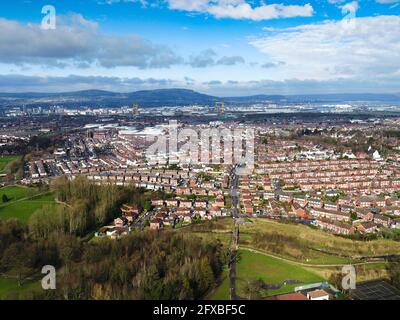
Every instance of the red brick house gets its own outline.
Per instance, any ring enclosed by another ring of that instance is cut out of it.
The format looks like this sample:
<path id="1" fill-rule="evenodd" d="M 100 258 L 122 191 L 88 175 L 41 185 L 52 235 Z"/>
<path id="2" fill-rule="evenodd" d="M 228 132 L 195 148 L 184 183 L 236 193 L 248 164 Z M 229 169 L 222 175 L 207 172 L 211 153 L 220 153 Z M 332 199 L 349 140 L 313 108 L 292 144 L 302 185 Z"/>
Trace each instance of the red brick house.
<path id="1" fill-rule="evenodd" d="M 328 219 L 322 218 L 316 220 L 316 225 L 321 228 L 330 231 L 335 234 L 349 235 L 354 233 L 355 229 L 352 225 L 347 224 L 337 221 L 332 221 Z"/>
<path id="2" fill-rule="evenodd" d="M 378 230 L 378 226 L 373 222 L 369 221 L 366 221 L 361 223 L 356 226 L 358 230 L 362 233 L 373 233 L 377 231 Z"/>
<path id="3" fill-rule="evenodd" d="M 150 229 L 153 230 L 158 230 L 163 228 L 163 220 L 161 219 L 156 219 L 158 218 L 154 219 L 150 222 Z"/>

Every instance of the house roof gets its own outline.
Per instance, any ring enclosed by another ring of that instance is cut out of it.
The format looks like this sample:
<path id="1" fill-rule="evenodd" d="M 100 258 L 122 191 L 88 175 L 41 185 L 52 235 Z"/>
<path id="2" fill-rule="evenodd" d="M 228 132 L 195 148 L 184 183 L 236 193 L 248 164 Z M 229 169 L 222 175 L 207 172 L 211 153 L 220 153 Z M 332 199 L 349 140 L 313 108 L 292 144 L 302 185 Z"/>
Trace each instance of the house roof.
<path id="1" fill-rule="evenodd" d="M 333 221 L 329 219 L 325 218 L 320 218 L 316 220 L 319 221 L 323 223 L 328 224 L 332 226 L 335 226 L 339 228 L 350 230 L 354 227 L 353 226 L 345 223 L 343 223 L 339 221 Z"/>
<path id="2" fill-rule="evenodd" d="M 390 218 L 379 214 L 375 214 L 377 215 L 374 215 L 374 219 L 378 219 L 383 221 L 387 221 L 387 222 L 391 220 Z"/>
<path id="3" fill-rule="evenodd" d="M 310 298 L 319 298 L 324 297 L 328 295 L 329 295 L 325 290 L 319 289 L 318 290 L 312 291 L 307 293 Z"/>
<path id="4" fill-rule="evenodd" d="M 360 225 L 366 229 L 368 229 L 373 228 L 378 226 L 374 223 L 370 221 L 365 221 L 367 222 L 361 222 Z"/>
<path id="5" fill-rule="evenodd" d="M 275 300 L 307 300 L 306 296 L 303 294 L 299 292 L 295 292 L 297 293 L 291 293 L 279 295 L 274 297 Z"/>

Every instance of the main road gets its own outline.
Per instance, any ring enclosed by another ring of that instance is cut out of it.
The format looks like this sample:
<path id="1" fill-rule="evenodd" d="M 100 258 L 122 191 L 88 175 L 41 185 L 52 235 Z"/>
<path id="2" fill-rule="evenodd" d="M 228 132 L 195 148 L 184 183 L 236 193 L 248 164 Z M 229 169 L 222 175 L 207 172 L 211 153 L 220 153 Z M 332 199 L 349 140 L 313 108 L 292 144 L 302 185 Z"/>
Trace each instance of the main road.
<path id="1" fill-rule="evenodd" d="M 236 169 L 234 166 L 230 173 L 230 186 L 231 204 L 232 202 L 231 211 L 232 217 L 234 220 L 234 226 L 233 226 L 231 243 L 230 252 L 229 271 L 230 289 L 230 300 L 237 300 L 238 298 L 236 291 L 236 270 L 237 254 L 239 239 L 239 227 L 238 220 L 240 217 L 239 202 L 239 198 L 238 189 L 239 179 L 236 173 Z"/>
<path id="2" fill-rule="evenodd" d="M 236 167 L 233 167 L 233 168 L 230 173 L 230 193 L 232 205 L 231 209 L 232 215 L 233 218 L 236 219 L 240 218 L 239 201 L 238 187 L 239 183 L 239 178 L 236 173 Z"/>

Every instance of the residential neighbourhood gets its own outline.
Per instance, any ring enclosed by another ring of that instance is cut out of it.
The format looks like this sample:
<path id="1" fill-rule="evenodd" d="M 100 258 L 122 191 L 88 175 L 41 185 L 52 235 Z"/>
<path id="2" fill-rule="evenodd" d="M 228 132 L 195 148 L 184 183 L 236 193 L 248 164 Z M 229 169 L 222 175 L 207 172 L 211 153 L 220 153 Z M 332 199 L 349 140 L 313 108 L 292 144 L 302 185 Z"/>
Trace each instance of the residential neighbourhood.
<path id="1" fill-rule="evenodd" d="M 400 0 L 281 0 L 114 0 L 58 1 L 2 0 L 0 4 L 0 296 L 2 315 L 20 316 L 24 310 L 29 317 L 46 312 L 42 304 L 29 303 L 29 307 L 6 301 L 57 301 L 65 318 L 77 318 L 76 301 L 90 301 L 90 318 L 135 317 L 146 319 L 236 318 L 257 320 L 276 316 L 297 317 L 351 317 L 345 306 L 362 320 L 372 311 L 396 313 L 400 292 Z M 387 300 L 387 305 L 373 304 L 373 300 Z M 363 307 L 356 300 L 370 301 Z M 280 301 L 306 301 L 296 304 Z"/>

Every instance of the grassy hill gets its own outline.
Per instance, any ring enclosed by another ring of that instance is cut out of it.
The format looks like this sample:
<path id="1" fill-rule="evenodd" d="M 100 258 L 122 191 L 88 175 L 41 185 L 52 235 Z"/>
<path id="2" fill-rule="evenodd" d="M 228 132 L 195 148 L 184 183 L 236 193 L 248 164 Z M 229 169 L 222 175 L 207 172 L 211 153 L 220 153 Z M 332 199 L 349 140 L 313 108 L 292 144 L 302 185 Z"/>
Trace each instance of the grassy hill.
<path id="1" fill-rule="evenodd" d="M 265 219 L 251 219 L 250 222 L 241 227 L 241 233 L 240 242 L 241 246 L 252 247 L 296 261 L 311 264 L 340 264 L 357 261 L 361 257 L 376 256 L 399 253 L 400 251 L 400 242 L 386 239 L 380 239 L 372 241 L 356 241 L 333 235 L 326 232 L 303 225 L 297 224 L 287 224 Z"/>
<path id="2" fill-rule="evenodd" d="M 0 219 L 5 220 L 12 218 L 16 218 L 20 220 L 26 224 L 28 222 L 30 217 L 36 210 L 41 208 L 45 205 L 53 206 L 57 206 L 52 193 L 48 192 L 42 193 L 35 188 L 22 187 L 18 186 L 10 186 L 6 187 L 0 188 Z M 7 202 L 2 202 L 3 194 L 8 198 Z"/>
<path id="3" fill-rule="evenodd" d="M 262 290 L 261 297 L 262 298 L 278 294 L 292 292 L 294 288 L 303 284 L 309 284 L 327 280 L 320 275 L 307 269 L 288 262 L 283 261 L 258 253 L 245 250 L 239 250 L 239 257 L 237 265 L 237 293 L 241 298 L 246 298 L 247 294 L 245 289 L 246 285 L 249 281 L 257 280 L 261 279 L 265 283 L 269 285 L 282 285 L 281 288 L 274 290 Z M 221 285 L 211 294 L 210 299 L 215 300 L 229 300 L 229 279 L 226 272 Z M 287 284 L 283 285 L 284 282 L 290 280 L 299 282 L 296 284 Z"/>
<path id="4" fill-rule="evenodd" d="M 8 164 L 13 161 L 17 160 L 21 158 L 21 156 L 0 156 L 0 173 L 3 173 Z"/>
<path id="5" fill-rule="evenodd" d="M 374 262 L 359 260 L 361 256 L 376 256 L 388 254 L 395 254 L 400 252 L 400 243 L 393 240 L 382 239 L 370 241 L 356 241 L 333 235 L 311 227 L 297 224 L 287 224 L 264 219 L 249 219 L 245 224 L 241 225 L 239 246 L 240 258 L 237 264 L 237 294 L 245 299 L 245 288 L 248 281 L 262 279 L 265 283 L 275 285 L 287 280 L 297 280 L 306 283 L 318 282 L 322 280 L 329 280 L 331 275 L 340 273 L 343 265 L 354 264 L 357 274 L 357 281 L 363 281 L 388 277 L 386 262 Z M 225 245 L 229 245 L 232 226 L 232 220 L 226 219 L 212 224 L 206 223 L 186 230 L 202 237 L 219 239 Z M 229 280 L 226 271 L 217 287 L 207 298 L 218 300 L 229 300 Z M 262 298 L 280 293 L 290 292 L 297 284 L 284 286 L 278 290 L 264 290 Z"/>
<path id="6" fill-rule="evenodd" d="M 12 299 L 14 294 L 23 295 L 33 290 L 40 289 L 40 282 L 38 281 L 27 281 L 22 284 L 22 286 L 19 286 L 18 281 L 15 279 L 9 278 L 5 278 L 0 276 L 0 300 L 2 300 L 10 298 Z M 27 299 L 29 299 L 29 296 L 27 296 Z"/>

